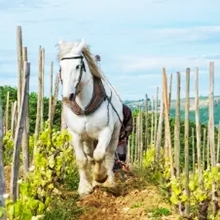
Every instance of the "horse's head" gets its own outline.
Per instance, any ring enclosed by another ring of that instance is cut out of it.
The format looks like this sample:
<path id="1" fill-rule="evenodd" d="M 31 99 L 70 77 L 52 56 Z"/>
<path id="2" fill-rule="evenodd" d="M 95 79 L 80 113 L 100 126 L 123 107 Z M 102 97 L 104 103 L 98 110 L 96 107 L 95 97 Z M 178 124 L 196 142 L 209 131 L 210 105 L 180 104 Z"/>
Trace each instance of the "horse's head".
<path id="1" fill-rule="evenodd" d="M 83 78 L 86 71 L 85 60 L 82 51 L 85 46 L 85 41 L 83 38 L 77 45 L 73 45 L 70 51 L 64 56 L 60 58 L 60 77 L 62 85 L 62 94 L 63 98 L 74 99 L 76 95 L 80 92 L 80 84 Z M 62 50 L 62 45 L 65 49 L 66 46 L 62 44 L 64 43 L 60 40 L 59 45 Z"/>

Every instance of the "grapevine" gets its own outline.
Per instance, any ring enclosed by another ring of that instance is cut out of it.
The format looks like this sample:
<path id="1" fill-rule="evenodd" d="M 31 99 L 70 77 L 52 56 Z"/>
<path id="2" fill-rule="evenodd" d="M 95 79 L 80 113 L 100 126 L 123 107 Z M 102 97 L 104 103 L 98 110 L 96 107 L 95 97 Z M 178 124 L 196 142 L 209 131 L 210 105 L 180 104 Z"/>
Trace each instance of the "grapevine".
<path id="1" fill-rule="evenodd" d="M 44 219 L 44 213 L 50 209 L 51 201 L 57 197 L 57 195 L 61 194 L 59 189 L 60 183 L 64 182 L 66 176 L 70 175 L 76 167 L 75 159 L 72 147 L 69 146 L 68 141 L 71 139 L 68 133 L 65 129 L 63 132 L 55 131 L 51 131 L 47 126 L 41 134 L 37 143 L 37 152 L 33 160 L 32 166 L 30 168 L 26 180 L 20 179 L 19 182 L 19 196 L 18 200 L 14 203 L 9 199 L 6 200 L 6 207 L 7 215 L 8 219 L 21 219 L 25 220 L 36 219 Z M 33 137 L 30 137 L 30 144 L 33 144 Z M 7 136 L 4 140 L 8 140 Z"/>

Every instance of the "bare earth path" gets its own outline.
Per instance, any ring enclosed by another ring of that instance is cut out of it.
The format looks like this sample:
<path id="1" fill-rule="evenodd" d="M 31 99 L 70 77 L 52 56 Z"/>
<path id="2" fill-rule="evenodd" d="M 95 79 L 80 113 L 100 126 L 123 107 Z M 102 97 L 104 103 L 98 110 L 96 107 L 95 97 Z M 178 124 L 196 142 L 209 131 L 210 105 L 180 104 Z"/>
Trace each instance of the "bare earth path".
<path id="1" fill-rule="evenodd" d="M 150 219 L 155 220 L 166 220 L 179 219 L 178 215 L 173 211 L 171 206 L 160 194 L 156 186 L 149 185 L 141 186 L 140 180 L 139 178 L 132 176 L 127 177 L 125 182 L 118 181 L 118 186 L 115 192 L 109 192 L 104 189 L 98 188 L 90 195 L 87 196 L 77 203 L 78 206 L 83 207 L 88 209 L 84 214 L 79 217 L 79 220 L 112 220 L 146 220 Z M 171 213 L 167 213 L 168 209 Z M 165 210 L 164 213 L 160 210 Z"/>

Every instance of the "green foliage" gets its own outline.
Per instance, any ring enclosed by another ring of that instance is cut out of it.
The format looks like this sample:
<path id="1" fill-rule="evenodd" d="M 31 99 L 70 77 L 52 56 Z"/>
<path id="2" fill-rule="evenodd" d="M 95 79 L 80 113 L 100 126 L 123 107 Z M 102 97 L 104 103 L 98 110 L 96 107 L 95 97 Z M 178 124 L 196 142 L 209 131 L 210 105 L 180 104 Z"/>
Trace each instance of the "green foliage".
<path id="1" fill-rule="evenodd" d="M 182 172 L 184 168 L 185 159 L 184 158 L 185 134 L 185 124 L 184 120 L 180 120 L 180 134 L 179 138 L 180 142 L 180 168 Z M 152 116 L 155 120 L 155 113 L 149 113 L 148 116 L 148 127 L 146 130 L 146 116 L 144 112 L 143 113 L 143 137 L 148 137 L 148 146 L 150 142 L 151 132 L 152 125 L 154 131 L 154 124 L 152 124 Z M 196 126 L 194 122 L 190 121 L 189 122 L 189 155 L 193 155 L 193 142 L 194 143 L 196 143 Z M 207 137 L 208 126 L 203 124 L 201 126 L 201 151 L 202 153 L 204 149 L 206 155 Z M 175 118 L 170 117 L 169 121 L 170 125 L 171 143 L 175 143 Z M 130 143 L 133 148 L 133 152 L 135 152 L 136 145 L 135 138 L 132 138 L 136 136 L 136 129 L 133 130 L 135 131 L 131 134 L 131 139 L 134 141 Z M 163 121 L 161 146 L 163 149 L 164 143 L 165 129 L 165 125 Z M 136 121 L 139 110 L 136 108 L 133 112 L 134 121 L 134 127 L 136 127 Z M 189 160 L 189 169 L 192 170 L 193 166 L 192 162 L 192 157 L 190 157 Z M 215 133 L 215 140 L 217 144 L 218 131 L 216 127 L 214 131 Z M 143 138 L 143 150 L 146 150 L 146 140 L 147 139 Z M 157 116 L 157 123 L 159 120 L 159 113 Z M 206 136 L 204 136 L 204 129 L 206 129 Z M 204 158 L 203 160 L 206 165 L 206 159 L 208 158 Z M 174 149 L 174 144 L 172 144 L 172 148 Z M 197 157 L 196 151 L 195 153 L 195 157 Z M 194 130 L 194 135 L 193 132 L 193 128 Z M 146 131 L 148 131 L 147 133 L 146 135 Z"/>
<path id="2" fill-rule="evenodd" d="M 178 205 L 180 203 L 184 203 L 188 201 L 190 201 L 190 203 L 192 207 L 199 207 L 200 204 L 207 200 L 208 202 L 211 198 L 211 196 L 213 181 L 218 187 L 220 183 L 220 168 L 218 167 L 214 167 L 210 170 L 208 169 L 204 171 L 203 172 L 202 176 L 203 182 L 201 185 L 199 182 L 199 177 L 198 170 L 196 170 L 195 175 L 191 174 L 190 177 L 189 181 L 190 199 L 188 197 L 185 190 L 185 175 L 183 172 L 180 177 L 180 178 L 175 177 L 171 178 L 170 182 L 168 183 L 167 187 L 171 187 L 172 194 L 171 195 L 170 200 L 174 205 Z"/>
<path id="3" fill-rule="evenodd" d="M 155 146 L 153 145 L 151 146 L 149 146 L 148 150 L 144 152 L 142 160 L 142 164 L 141 167 L 137 166 L 135 170 L 135 171 L 138 175 L 139 176 L 145 180 L 145 181 L 150 182 L 156 185 L 158 185 L 160 182 L 162 178 L 162 174 L 161 169 L 163 169 L 162 166 L 158 170 L 158 166 L 156 166 L 154 162 L 155 158 Z M 163 160 L 161 157 L 161 165 L 163 164 L 162 161 Z M 163 150 L 161 150 L 161 155 L 163 154 Z"/>
<path id="4" fill-rule="evenodd" d="M 57 200 L 53 200 L 50 205 L 50 209 L 45 212 L 44 220 L 76 220 L 78 219 L 78 215 L 82 214 L 83 211 L 84 213 L 84 209 L 77 206 L 76 201 L 78 200 L 78 196 L 74 195 L 71 195 L 66 197 L 60 196 L 55 199 Z"/>
<path id="5" fill-rule="evenodd" d="M 166 208 L 157 208 L 153 210 L 152 211 L 152 217 L 154 217 L 167 216 L 171 214 L 171 211 Z"/>
<path id="6" fill-rule="evenodd" d="M 2 207 L 0 207 L 0 217 L 1 219 L 4 215 L 4 208 Z"/>
<path id="7" fill-rule="evenodd" d="M 146 151 L 143 157 L 143 165 L 145 168 L 149 168 L 153 166 L 154 165 L 155 155 L 156 149 L 155 151 L 155 146 L 153 145 L 151 146 L 149 146 L 148 151 Z"/>
<path id="8" fill-rule="evenodd" d="M 33 92 L 32 91 L 29 95 L 29 113 L 30 121 L 29 119 L 30 127 L 30 134 L 33 134 L 35 129 L 36 118 L 37 110 L 37 97 L 38 97 L 37 93 Z M 3 107 L 3 112 L 5 111 L 7 94 L 8 90 L 10 92 L 10 96 L 9 115 L 9 123 L 11 120 L 11 110 L 12 112 L 11 105 L 12 107 L 11 103 L 15 102 L 17 99 L 17 88 L 12 87 L 8 86 L 0 86 L 1 91 L 2 91 L 1 95 Z M 61 108 L 62 104 L 60 100 L 58 100 L 57 105 L 55 110 L 54 123 L 54 128 L 57 130 L 59 130 L 61 122 Z M 48 119 L 49 105 L 49 99 L 48 97 L 44 97 L 43 101 L 44 105 L 43 117 L 44 121 L 47 121 Z"/>
<path id="9" fill-rule="evenodd" d="M 143 204 L 142 202 L 138 202 L 134 204 L 131 206 L 132 209 L 141 207 Z"/>
<path id="10" fill-rule="evenodd" d="M 38 142 L 37 143 L 37 151 L 35 156 L 33 160 L 33 165 L 31 166 L 26 180 L 19 180 L 19 193 L 20 191 L 19 199 L 14 203 L 10 200 L 6 200 L 7 215 L 9 219 L 21 219 L 28 220 L 35 216 L 36 218 L 41 216 L 43 217 L 44 213 L 49 211 L 51 207 L 51 202 L 59 197 L 61 193 L 59 189 L 60 183 L 63 183 L 65 181 L 65 177 L 71 175 L 76 172 L 76 168 L 75 159 L 72 148 L 68 144 L 70 137 L 67 131 L 59 132 L 51 131 L 47 126 L 41 134 Z"/>
<path id="11" fill-rule="evenodd" d="M 11 131 L 7 132 L 3 138 L 3 161 L 4 165 L 8 165 L 9 164 L 12 162 L 12 157 L 13 153 L 14 145 L 13 139 L 11 135 L 11 132 L 9 132 Z"/>
<path id="12" fill-rule="evenodd" d="M 206 125 L 208 123 L 209 115 L 209 110 L 208 106 L 202 106 L 204 107 L 200 107 L 199 110 L 200 123 L 204 125 Z M 219 102 L 215 102 L 214 105 L 214 124 L 217 126 L 219 124 L 220 120 L 220 104 Z M 195 111 L 193 110 L 189 112 L 189 119 L 191 122 L 195 122 Z M 175 108 L 171 108 L 170 112 L 170 116 L 174 118 L 175 116 Z M 180 116 L 181 120 L 184 120 L 185 115 L 185 111 L 183 110 L 180 111 Z"/>
<path id="13" fill-rule="evenodd" d="M 7 92 L 9 92 L 10 97 L 12 100 L 13 101 L 17 100 L 17 89 L 13 87 L 9 86 L 0 86 L 1 96 L 2 101 L 3 113 L 4 111 L 6 106 L 7 98 Z M 10 105 L 9 107 L 11 107 Z"/>

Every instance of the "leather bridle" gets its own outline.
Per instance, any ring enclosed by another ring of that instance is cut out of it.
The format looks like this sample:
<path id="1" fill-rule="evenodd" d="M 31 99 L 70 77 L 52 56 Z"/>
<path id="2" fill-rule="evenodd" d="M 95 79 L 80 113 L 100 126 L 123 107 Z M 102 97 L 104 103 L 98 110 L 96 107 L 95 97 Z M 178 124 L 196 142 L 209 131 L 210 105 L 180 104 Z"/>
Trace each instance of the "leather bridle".
<path id="1" fill-rule="evenodd" d="M 78 88 L 82 78 L 83 71 L 86 72 L 85 64 L 83 60 L 84 57 L 82 56 L 77 56 L 73 57 L 65 57 L 60 60 L 64 60 L 77 59 L 81 59 L 80 69 L 80 73 L 79 77 L 77 81 L 77 83 L 75 87 L 75 92 L 76 90 L 75 95 L 77 95 L 79 93 L 81 92 L 79 91 Z M 75 94 L 71 94 L 70 97 L 70 99 L 72 99 L 74 95 Z M 60 68 L 60 75 L 61 73 L 61 66 Z M 62 78 L 61 81 L 62 83 Z"/>

